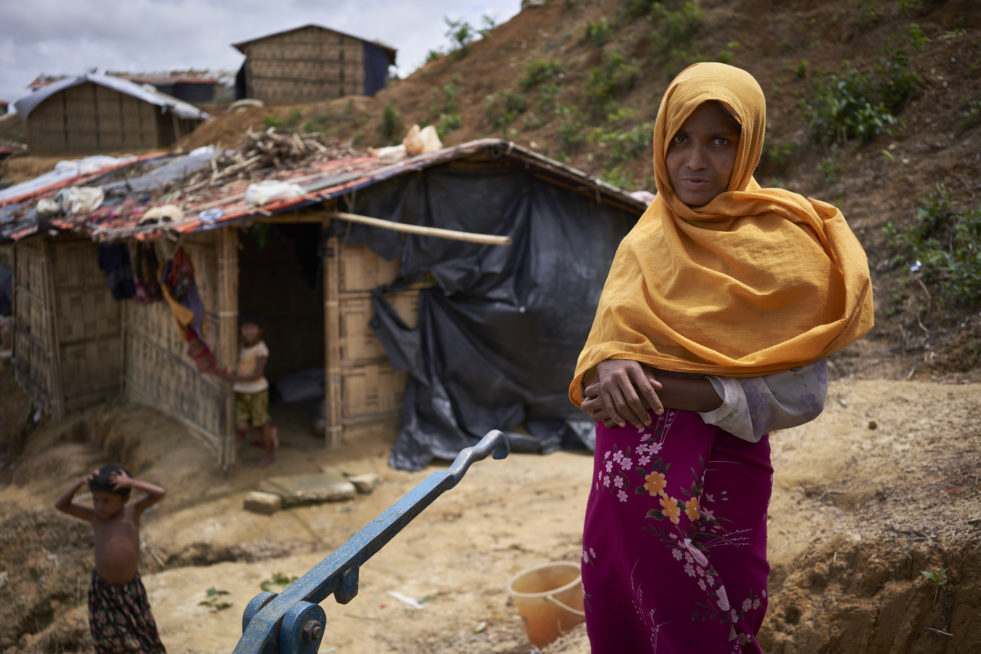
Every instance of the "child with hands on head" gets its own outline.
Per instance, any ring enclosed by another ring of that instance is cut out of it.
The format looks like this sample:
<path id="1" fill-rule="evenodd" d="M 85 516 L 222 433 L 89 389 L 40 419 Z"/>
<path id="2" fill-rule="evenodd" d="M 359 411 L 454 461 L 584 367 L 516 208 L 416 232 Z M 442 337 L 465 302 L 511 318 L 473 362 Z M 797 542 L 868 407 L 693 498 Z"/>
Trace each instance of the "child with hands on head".
<path id="1" fill-rule="evenodd" d="M 93 524 L 95 564 L 88 591 L 89 624 L 96 652 L 140 651 L 150 654 L 164 651 L 138 569 L 140 548 L 139 521 L 143 512 L 162 499 L 166 491 L 155 484 L 134 478 L 120 466 L 105 466 L 77 480 L 55 503 L 55 509 Z M 73 499 L 78 490 L 87 484 L 92 494 L 92 507 L 74 503 Z M 134 503 L 128 503 L 132 488 L 145 494 Z"/>

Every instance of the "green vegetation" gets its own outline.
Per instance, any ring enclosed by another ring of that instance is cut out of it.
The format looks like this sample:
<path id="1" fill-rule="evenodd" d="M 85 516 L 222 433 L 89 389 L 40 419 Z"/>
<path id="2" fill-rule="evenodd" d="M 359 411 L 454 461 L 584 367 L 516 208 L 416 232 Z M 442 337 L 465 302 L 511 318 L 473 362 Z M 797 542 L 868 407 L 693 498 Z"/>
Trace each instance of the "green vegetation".
<path id="1" fill-rule="evenodd" d="M 610 42 L 613 37 L 613 32 L 612 27 L 605 17 L 602 17 L 595 23 L 591 21 L 587 23 L 584 40 L 592 43 L 597 47 L 601 47 Z"/>
<path id="2" fill-rule="evenodd" d="M 942 184 L 936 192 L 930 194 L 916 213 L 916 222 L 908 229 L 900 230 L 890 222 L 883 228 L 897 253 L 892 260 L 893 265 L 910 265 L 910 275 L 915 275 L 942 299 L 969 307 L 981 306 L 981 206 L 968 210 L 960 210 L 948 189 Z"/>
<path id="3" fill-rule="evenodd" d="M 437 90 L 439 99 L 436 104 L 431 107 L 426 122 L 434 124 L 441 138 L 462 125 L 462 119 L 456 98 L 460 91 L 459 80 L 455 75 L 450 81 Z"/>
<path id="4" fill-rule="evenodd" d="M 600 175 L 600 179 L 612 185 L 625 190 L 635 189 L 638 185 L 634 177 L 627 172 L 622 166 L 615 166 L 611 168 L 603 170 Z"/>
<path id="5" fill-rule="evenodd" d="M 403 131 L 403 125 L 401 117 L 393 104 L 389 103 L 383 108 L 380 130 L 385 143 L 390 143 L 401 138 Z"/>
<path id="6" fill-rule="evenodd" d="M 229 595 L 229 591 L 219 589 L 211 587 L 206 590 L 206 599 L 199 602 L 199 605 L 208 607 L 211 612 L 215 612 L 230 608 L 233 604 L 220 599 L 222 596 Z"/>
<path id="7" fill-rule="evenodd" d="M 606 165 L 617 164 L 643 158 L 652 144 L 653 123 L 645 123 L 636 126 L 632 129 L 624 132 L 596 128 L 589 133 L 587 140 L 596 146 L 599 153 Z"/>
<path id="8" fill-rule="evenodd" d="M 944 568 L 938 572 L 936 571 L 921 570 L 921 574 L 932 582 L 935 586 L 944 586 L 948 581 L 946 575 L 950 568 Z"/>
<path id="9" fill-rule="evenodd" d="M 828 74 L 815 81 L 811 98 L 801 100 L 801 111 L 815 141 L 827 147 L 855 139 L 865 143 L 881 134 L 892 134 L 894 129 L 903 123 L 897 116 L 906 100 L 921 83 L 921 79 L 912 66 L 912 58 L 905 48 L 893 38 L 887 38 L 883 47 L 888 56 L 883 56 L 868 70 L 863 71 L 851 67 L 848 61 L 843 62 L 844 72 L 840 78 L 833 74 Z M 915 49 L 920 49 L 927 41 L 917 25 L 907 25 L 905 32 L 905 43 Z"/>
<path id="10" fill-rule="evenodd" d="M 263 118 L 263 123 L 266 128 L 278 128 L 282 126 L 282 119 L 274 114 L 266 114 Z"/>
<path id="11" fill-rule="evenodd" d="M 453 113 L 447 113 L 441 114 L 435 126 L 438 133 L 441 139 L 451 132 L 461 127 L 462 125 L 462 116 L 457 112 Z"/>
<path id="12" fill-rule="evenodd" d="M 981 99 L 975 99 L 970 101 L 965 109 L 961 112 L 962 124 L 963 129 L 970 129 L 981 123 Z"/>
<path id="13" fill-rule="evenodd" d="M 639 18 L 646 15 L 649 16 L 653 5 L 657 4 L 660 0 L 623 0 L 622 6 L 618 12 L 618 19 L 622 20 L 627 19 L 631 20 Z"/>
<path id="14" fill-rule="evenodd" d="M 489 96 L 485 108 L 484 117 L 486 122 L 493 128 L 503 130 L 512 124 L 528 107 L 527 97 L 522 93 L 509 90 L 503 90 Z"/>
<path id="15" fill-rule="evenodd" d="M 831 159 L 825 159 L 818 163 L 818 170 L 822 175 L 824 183 L 829 186 L 835 184 L 839 178 L 838 164 Z"/>
<path id="16" fill-rule="evenodd" d="M 765 170 L 770 174 L 784 172 L 796 152 L 796 147 L 793 143 L 783 142 L 779 142 L 773 139 L 771 135 L 767 132 L 764 142 L 762 151 L 760 168 Z"/>
<path id="17" fill-rule="evenodd" d="M 693 0 L 663 0 L 652 3 L 649 16 L 654 26 L 654 41 L 666 51 L 682 46 L 691 38 L 702 24 L 703 20 L 701 11 L 697 3 Z"/>
<path id="18" fill-rule="evenodd" d="M 739 48 L 739 43 L 736 41 L 731 41 L 726 44 L 725 48 L 718 53 L 717 60 L 722 63 L 729 64 L 733 63 L 735 56 L 735 51 Z"/>
<path id="19" fill-rule="evenodd" d="M 444 16 L 444 21 L 447 27 L 445 35 L 450 40 L 450 49 L 449 54 L 455 59 L 461 59 L 468 54 L 468 46 L 477 39 L 485 37 L 496 25 L 495 19 L 488 15 L 482 16 L 483 28 L 478 29 L 462 19 L 454 20 Z M 427 62 L 441 54 L 437 51 L 430 51 Z"/>
<path id="20" fill-rule="evenodd" d="M 539 90 L 539 98 L 538 105 L 540 110 L 545 114 L 555 114 L 559 113 L 559 103 L 558 98 L 561 88 L 556 84 L 552 83 L 548 83 L 541 86 Z"/>
<path id="21" fill-rule="evenodd" d="M 525 71 L 523 76 L 519 80 L 518 84 L 521 90 L 526 92 L 538 86 L 560 79 L 564 76 L 564 66 L 558 61 L 543 59 L 535 59 L 525 65 Z"/>
<path id="22" fill-rule="evenodd" d="M 586 104 L 595 118 L 609 114 L 611 110 L 615 110 L 614 99 L 634 87 L 640 75 L 640 66 L 636 60 L 627 61 L 619 52 L 609 52 L 604 55 L 602 64 L 589 72 L 585 85 Z"/>
<path id="23" fill-rule="evenodd" d="M 288 116 L 285 124 L 285 128 L 290 131 L 295 131 L 300 122 L 302 118 L 302 111 L 298 108 L 293 108 L 290 112 Z"/>
<path id="24" fill-rule="evenodd" d="M 312 118 L 304 123 L 301 130 L 306 133 L 319 133 L 324 131 L 329 120 L 329 116 L 325 113 L 318 113 Z"/>
<path id="25" fill-rule="evenodd" d="M 263 591 L 278 593 L 294 582 L 299 578 L 295 576 L 288 576 L 283 573 L 277 571 L 268 579 L 260 583 L 260 586 Z"/>
<path id="26" fill-rule="evenodd" d="M 450 54 L 456 58 L 463 58 L 468 52 L 467 47 L 475 38 L 477 33 L 475 29 L 466 21 L 462 19 L 454 20 L 444 16 L 444 21 L 447 27 L 445 35 L 451 42 Z"/>
<path id="27" fill-rule="evenodd" d="M 892 58 L 881 62 L 870 72 L 863 72 L 851 67 L 841 78 L 832 74 L 815 81 L 811 100 L 801 100 L 801 109 L 814 141 L 826 146 L 838 144 L 854 139 L 864 143 L 881 134 L 892 134 L 895 127 L 903 124 L 896 114 L 905 100 L 921 80 L 911 68 L 909 55 L 898 51 Z"/>
<path id="28" fill-rule="evenodd" d="M 905 29 L 907 39 L 914 49 L 919 50 L 929 44 L 930 40 L 923 32 L 918 23 L 909 23 Z"/>
<path id="29" fill-rule="evenodd" d="M 808 62 L 805 60 L 801 60 L 797 65 L 794 70 L 794 76 L 798 79 L 802 79 L 807 76 L 808 68 Z"/>
<path id="30" fill-rule="evenodd" d="M 582 146 L 586 139 L 586 131 L 585 120 L 581 113 L 573 107 L 567 106 L 562 106 L 557 110 L 563 119 L 559 132 L 559 139 L 562 152 L 567 155 L 574 153 Z"/>

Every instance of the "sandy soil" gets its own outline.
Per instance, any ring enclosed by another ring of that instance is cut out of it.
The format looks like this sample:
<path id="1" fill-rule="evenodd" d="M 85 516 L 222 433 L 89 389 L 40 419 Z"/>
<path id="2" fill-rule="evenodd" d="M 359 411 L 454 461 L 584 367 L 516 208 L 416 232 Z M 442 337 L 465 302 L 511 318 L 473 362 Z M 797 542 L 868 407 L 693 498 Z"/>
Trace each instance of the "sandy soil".
<path id="1" fill-rule="evenodd" d="M 230 652 L 241 634 L 241 613 L 249 599 L 277 577 L 301 575 L 440 466 L 412 474 L 391 470 L 386 462 L 392 434 L 372 435 L 330 451 L 296 424 L 283 423 L 281 455 L 271 468 L 259 471 L 242 464 L 227 475 L 213 467 L 214 456 L 177 423 L 145 407 L 118 405 L 78 414 L 59 424 L 41 423 L 30 432 L 18 457 L 5 456 L 0 489 L 0 579 L 6 596 L 20 599 L 0 606 L 0 646 L 8 652 L 89 651 L 84 595 L 91 563 L 92 540 L 89 526 L 55 512 L 51 505 L 66 485 L 100 462 L 119 460 L 137 475 L 167 487 L 169 495 L 143 519 L 144 579 L 164 642 L 172 653 Z M 981 385 L 843 377 L 833 382 L 826 412 L 812 424 L 773 435 L 775 486 L 770 519 L 771 605 L 761 638 L 768 652 L 970 652 L 981 648 L 981 584 L 978 577 L 981 492 L 976 411 Z M 578 561 L 581 524 L 591 468 L 589 452 L 562 452 L 546 456 L 522 455 L 476 463 L 457 487 L 442 496 L 361 568 L 359 596 L 346 605 L 324 601 L 329 623 L 320 652 L 372 653 L 419 652 L 533 652 L 506 588 L 515 573 L 548 561 Z M 326 470 L 379 475 L 378 489 L 352 501 L 295 508 L 267 516 L 245 512 L 242 499 L 263 477 Z M 549 654 L 588 652 L 584 631 L 580 628 L 546 649 Z M 26 403 L 3 370 L 4 424 Z M 220 610 L 203 604 L 211 587 L 228 593 L 217 598 L 232 605 Z M 420 611 L 389 594 L 390 590 L 423 603 Z M 920 573 L 946 570 L 940 586 Z"/>
<path id="2" fill-rule="evenodd" d="M 717 52 L 720 42 L 739 42 L 735 63 L 753 71 L 766 91 L 775 142 L 794 145 L 797 153 L 783 170 L 769 170 L 762 178 L 839 204 L 869 253 L 877 301 L 877 326 L 869 336 L 833 358 L 834 379 L 826 412 L 810 425 L 773 435 L 775 486 L 770 518 L 771 604 L 760 640 L 768 652 L 981 652 L 981 430 L 975 417 L 981 400 L 978 311 L 949 307 L 907 279 L 881 229 L 889 220 L 908 228 L 926 193 L 945 182 L 967 208 L 977 206 L 981 130 L 960 127 L 967 104 L 981 90 L 979 15 L 969 0 L 904 4 L 908 12 L 885 11 L 891 3 L 822 2 L 702 1 L 707 22 L 690 51 Z M 226 475 L 214 468 L 214 456 L 178 424 L 148 409 L 118 403 L 73 415 L 60 424 L 34 423 L 28 402 L 0 362 L 0 598 L 0 652 L 88 652 L 84 592 L 92 562 L 89 526 L 54 512 L 52 502 L 71 481 L 102 462 L 117 461 L 169 490 L 168 497 L 144 518 L 144 577 L 164 641 L 170 652 L 230 652 L 239 637 L 242 608 L 270 579 L 303 573 L 432 472 L 402 473 L 386 467 L 392 433 L 382 433 L 327 452 L 300 422 L 281 415 L 283 447 L 276 465 L 260 472 L 243 465 Z M 359 595 L 348 605 L 324 602 L 329 624 L 320 652 L 494 652 L 514 654 L 532 651 L 505 586 L 515 573 L 546 561 L 576 561 L 591 458 L 583 451 L 544 456 L 519 455 L 476 463 L 460 485 L 439 499 L 361 569 Z M 316 120 L 363 145 L 378 145 L 381 108 L 392 102 L 407 124 L 433 122 L 455 86 L 463 126 L 443 139 L 448 145 L 492 134 L 484 118 L 488 94 L 515 87 L 527 61 L 560 58 L 568 67 L 560 101 L 579 105 L 586 75 L 604 53 L 581 38 L 587 23 L 615 14 L 620 0 L 555 3 L 519 14 L 460 59 L 441 58 L 373 98 L 345 99 L 302 107 L 302 121 Z M 914 57 L 922 82 L 901 113 L 907 125 L 896 134 L 826 152 L 809 144 L 798 105 L 822 70 L 842 72 L 842 58 L 868 69 L 913 20 L 931 40 Z M 267 476 L 323 470 L 376 473 L 382 482 L 374 493 L 344 503 L 298 508 L 263 517 L 242 510 L 243 497 Z M 641 21 L 618 32 L 606 49 L 641 59 L 645 73 L 619 102 L 640 112 L 622 131 L 650 119 L 668 77 L 652 47 L 650 28 Z M 210 122 L 179 144 L 184 150 L 211 142 L 234 148 L 246 128 L 264 125 L 269 114 L 286 121 L 295 107 L 268 107 Z M 517 121 L 503 137 L 558 156 L 561 120 Z M 0 178 L 18 180 L 51 169 L 48 158 L 16 157 L 0 165 Z M 581 629 L 548 647 L 548 654 L 578 654 L 589 651 Z M 602 159 L 583 147 L 568 162 L 592 174 L 602 173 Z M 647 154 L 624 165 L 638 181 L 650 174 Z M 202 604 L 210 587 L 232 606 L 218 611 Z M 389 595 L 390 590 L 423 602 L 420 611 Z M 810 66 L 807 76 L 794 75 L 802 63 Z"/>

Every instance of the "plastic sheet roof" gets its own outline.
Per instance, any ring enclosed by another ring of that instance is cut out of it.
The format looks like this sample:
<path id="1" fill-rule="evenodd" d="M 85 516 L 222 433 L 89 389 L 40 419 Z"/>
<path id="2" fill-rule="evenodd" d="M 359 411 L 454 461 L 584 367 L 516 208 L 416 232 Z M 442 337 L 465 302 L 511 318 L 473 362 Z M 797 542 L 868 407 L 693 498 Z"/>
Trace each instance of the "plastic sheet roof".
<path id="1" fill-rule="evenodd" d="M 35 107 L 52 95 L 65 89 L 85 83 L 90 82 L 109 88 L 160 107 L 165 112 L 172 112 L 181 118 L 187 119 L 206 120 L 211 116 L 188 103 L 155 90 L 150 90 L 143 86 L 118 77 L 109 76 L 97 73 L 87 73 L 79 76 L 65 78 L 42 87 L 28 95 L 15 101 L 14 105 L 18 114 L 26 119 Z"/>
<path id="2" fill-rule="evenodd" d="M 451 161 L 478 156 L 521 168 L 601 201 L 609 202 L 640 212 L 647 207 L 647 201 L 582 172 L 509 142 L 496 139 L 484 139 L 390 162 L 373 155 L 355 156 L 302 164 L 286 170 L 272 171 L 262 179 L 294 183 L 302 189 L 303 194 L 258 205 L 247 202 L 245 196 L 249 184 L 257 180 L 238 180 L 185 193 L 179 180 L 163 172 L 177 168 L 185 177 L 210 165 L 212 154 L 206 148 L 187 155 L 147 155 L 68 179 L 41 186 L 28 182 L 25 193 L 13 186 L 0 195 L 0 241 L 15 241 L 52 230 L 79 233 L 97 240 L 154 239 L 169 233 L 179 234 L 222 227 L 241 222 L 321 204 L 325 201 L 358 191 L 388 179 Z M 100 185 L 107 194 L 103 205 L 89 214 L 43 218 L 34 210 L 39 200 L 55 197 L 64 187 Z M 172 222 L 140 224 L 148 209 L 164 204 L 176 204 L 182 209 L 183 218 Z"/>

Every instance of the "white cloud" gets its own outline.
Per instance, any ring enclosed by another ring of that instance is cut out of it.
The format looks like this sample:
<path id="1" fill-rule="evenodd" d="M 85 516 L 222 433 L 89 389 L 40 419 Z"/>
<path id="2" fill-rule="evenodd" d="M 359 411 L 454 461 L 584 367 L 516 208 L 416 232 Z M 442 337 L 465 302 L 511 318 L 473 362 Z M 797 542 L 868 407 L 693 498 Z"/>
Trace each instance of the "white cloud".
<path id="1" fill-rule="evenodd" d="M 482 16 L 489 15 L 501 24 L 520 10 L 520 0 L 433 0 L 410 2 L 395 0 L 285 0 L 277 3 L 266 0 L 64 0 L 29 0 L 25 2 L 4 2 L 0 24 L 0 97 L 11 102 L 27 94 L 27 85 L 39 74 L 77 74 L 93 68 L 145 72 L 194 68 L 236 70 L 244 58 L 231 44 L 310 23 L 317 24 L 370 40 L 379 40 L 398 50 L 398 69 L 404 76 L 423 63 L 428 51 L 447 47 L 445 17 L 465 20 L 478 29 L 483 26 Z"/>

